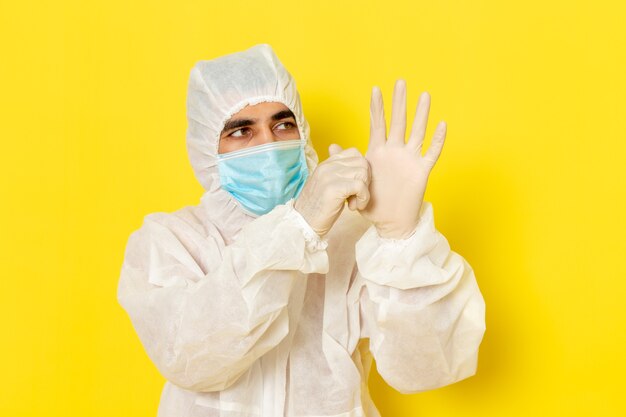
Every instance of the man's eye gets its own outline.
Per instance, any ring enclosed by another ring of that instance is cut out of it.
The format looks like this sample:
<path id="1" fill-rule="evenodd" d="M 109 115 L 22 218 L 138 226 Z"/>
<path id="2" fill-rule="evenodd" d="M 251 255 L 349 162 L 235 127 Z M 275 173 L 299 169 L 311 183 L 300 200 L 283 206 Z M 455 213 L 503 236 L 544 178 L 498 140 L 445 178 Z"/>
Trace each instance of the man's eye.
<path id="1" fill-rule="evenodd" d="M 245 136 L 244 130 L 246 132 L 250 129 L 243 127 L 245 128 L 238 129 L 229 134 L 229 136 L 236 137 L 240 137 Z"/>
<path id="2" fill-rule="evenodd" d="M 275 126 L 281 130 L 284 130 L 294 128 L 295 126 L 293 123 L 289 122 L 282 122 Z M 281 128 L 279 126 L 285 126 Z"/>

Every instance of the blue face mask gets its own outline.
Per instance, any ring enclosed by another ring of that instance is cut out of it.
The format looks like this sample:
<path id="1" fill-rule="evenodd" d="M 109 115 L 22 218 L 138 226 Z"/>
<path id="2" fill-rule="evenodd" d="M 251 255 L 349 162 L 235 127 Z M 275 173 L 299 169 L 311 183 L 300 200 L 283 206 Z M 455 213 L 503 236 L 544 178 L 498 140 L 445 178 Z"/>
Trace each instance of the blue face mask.
<path id="1" fill-rule="evenodd" d="M 276 206 L 282 204 L 298 196 L 308 176 L 308 171 L 304 149 L 305 141 L 298 139 L 294 140 L 279 141 L 218 155 L 218 164 L 221 187 L 230 193 L 246 210 L 257 215 L 266 214 Z"/>

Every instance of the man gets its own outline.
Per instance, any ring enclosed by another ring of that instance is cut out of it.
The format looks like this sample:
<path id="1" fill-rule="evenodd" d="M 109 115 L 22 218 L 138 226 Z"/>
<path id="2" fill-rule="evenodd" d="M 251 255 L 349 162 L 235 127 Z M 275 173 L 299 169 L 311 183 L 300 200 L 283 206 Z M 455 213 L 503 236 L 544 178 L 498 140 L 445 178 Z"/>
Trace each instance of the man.
<path id="1" fill-rule="evenodd" d="M 428 94 L 421 96 L 409 141 L 405 143 L 406 89 L 402 80 L 395 85 L 390 133 L 387 138 L 380 89 L 372 92 L 370 145 L 365 158 L 356 150 L 332 145 L 330 158 L 318 165 L 294 81 L 268 45 L 258 45 L 244 51 L 197 63 L 191 72 L 188 94 L 188 151 L 195 174 L 206 190 L 198 206 L 189 206 L 172 213 L 154 213 L 146 216 L 142 227 L 131 234 L 126 248 L 117 297 L 128 313 L 149 356 L 167 380 L 159 408 L 159 417 L 216 416 L 379 416 L 366 387 L 373 355 L 380 375 L 399 392 L 412 393 L 443 386 L 475 374 L 479 346 L 485 330 L 483 300 L 470 265 L 451 249 L 434 225 L 432 204 L 422 201 L 428 176 L 441 151 L 445 136 L 445 124 L 440 124 L 425 155 L 420 155 L 429 107 Z"/>

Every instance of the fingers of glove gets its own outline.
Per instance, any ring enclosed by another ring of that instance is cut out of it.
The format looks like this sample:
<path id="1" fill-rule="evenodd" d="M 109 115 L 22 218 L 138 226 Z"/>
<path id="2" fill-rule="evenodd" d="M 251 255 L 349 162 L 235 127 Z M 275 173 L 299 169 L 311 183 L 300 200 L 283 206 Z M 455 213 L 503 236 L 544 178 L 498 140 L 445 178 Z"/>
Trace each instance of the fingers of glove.
<path id="1" fill-rule="evenodd" d="M 356 196 L 350 196 L 347 201 L 348 201 L 348 205 L 349 209 L 353 211 L 357 209 L 357 203 Z"/>
<path id="2" fill-rule="evenodd" d="M 370 195 L 369 188 L 365 183 L 364 185 L 359 187 L 359 191 L 356 195 L 356 205 L 358 210 L 364 210 L 367 206 L 368 205 L 370 200 Z"/>
<path id="3" fill-rule="evenodd" d="M 334 159 L 330 158 L 322 163 L 316 168 L 315 172 L 319 173 L 316 175 L 332 175 L 337 172 L 343 172 L 345 168 L 361 168 L 367 170 L 369 175 L 369 163 L 364 157 L 359 155 L 359 156 Z"/>
<path id="4" fill-rule="evenodd" d="M 363 157 L 359 150 L 354 147 L 350 147 L 352 148 L 343 149 L 338 152 L 335 152 L 330 155 L 329 160 L 333 160 L 342 159 L 348 158 Z M 335 150 L 342 147 L 338 145 L 333 144 L 331 147 L 336 146 Z M 330 152 L 330 148 L 329 146 L 329 150 Z"/>
<path id="5" fill-rule="evenodd" d="M 323 166 L 319 165 L 309 182 L 316 183 L 310 187 L 305 186 L 303 193 L 309 188 L 313 190 L 320 190 L 332 189 L 339 183 L 345 181 L 361 181 L 368 187 L 372 179 L 369 164 L 358 161 L 358 163 L 350 165 L 336 164 Z"/>
<path id="6" fill-rule="evenodd" d="M 431 168 L 432 168 L 438 159 L 441 153 L 445 140 L 447 132 L 447 124 L 442 120 L 438 125 L 433 136 L 433 138 L 429 147 L 424 156 L 424 158 Z"/>
<path id="7" fill-rule="evenodd" d="M 340 145 L 332 143 L 329 147 L 329 155 L 332 156 L 333 156 L 343 151 L 343 149 Z"/>
<path id="8" fill-rule="evenodd" d="M 367 165 L 360 164 L 356 166 L 345 166 L 338 170 L 337 169 L 336 175 L 339 177 L 350 180 L 352 179 L 361 181 L 368 185 L 370 184 L 371 177 L 368 163 Z"/>
<path id="9" fill-rule="evenodd" d="M 369 201 L 370 197 L 369 189 L 368 185 L 364 182 L 360 180 L 346 180 L 340 184 L 343 196 L 343 199 L 349 199 L 350 196 L 354 196 L 356 203 L 358 210 L 364 209 L 367 205 Z"/>
<path id="10" fill-rule="evenodd" d="M 385 145 L 386 137 L 386 125 L 384 113 L 384 109 L 382 95 L 380 88 L 375 85 L 372 90 L 370 106 L 370 139 L 368 147 L 369 149 Z"/>
<path id="11" fill-rule="evenodd" d="M 362 181 L 369 186 L 371 179 L 371 171 L 369 165 L 369 163 L 361 161 L 354 161 L 350 164 L 346 164 L 336 168 L 332 173 L 329 172 L 327 179 L 332 182 L 340 178 L 351 180 L 358 180 Z"/>
<path id="12" fill-rule="evenodd" d="M 407 145 L 418 152 L 420 152 L 422 147 L 424 137 L 427 124 L 431 99 L 428 92 L 423 92 L 420 96 L 414 119 L 410 136 Z"/>
<path id="13" fill-rule="evenodd" d="M 404 145 L 405 141 L 406 125 L 406 83 L 404 80 L 400 79 L 395 82 L 392 103 L 392 112 L 390 124 L 389 138 L 388 139 L 389 144 Z"/>

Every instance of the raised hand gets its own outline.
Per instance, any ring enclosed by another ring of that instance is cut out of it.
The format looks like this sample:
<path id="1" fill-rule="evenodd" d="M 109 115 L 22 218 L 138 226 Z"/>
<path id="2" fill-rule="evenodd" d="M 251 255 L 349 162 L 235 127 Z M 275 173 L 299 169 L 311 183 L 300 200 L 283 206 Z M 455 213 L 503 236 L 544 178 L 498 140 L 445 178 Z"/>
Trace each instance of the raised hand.
<path id="1" fill-rule="evenodd" d="M 422 203 L 429 175 L 441 153 L 446 135 L 446 125 L 443 121 L 438 124 L 429 147 L 423 157 L 421 152 L 430 109 L 430 95 L 425 91 L 420 97 L 408 142 L 405 142 L 406 122 L 406 83 L 402 80 L 397 80 L 393 94 L 392 113 L 389 134 L 387 138 L 382 95 L 379 87 L 374 87 L 372 91 L 370 110 L 371 121 L 370 128 L 370 139 L 367 152 L 365 156 L 371 167 L 370 199 L 366 209 L 359 209 L 360 213 L 375 225 L 380 236 L 386 238 L 402 239 L 410 236 L 418 224 L 420 208 Z"/>

